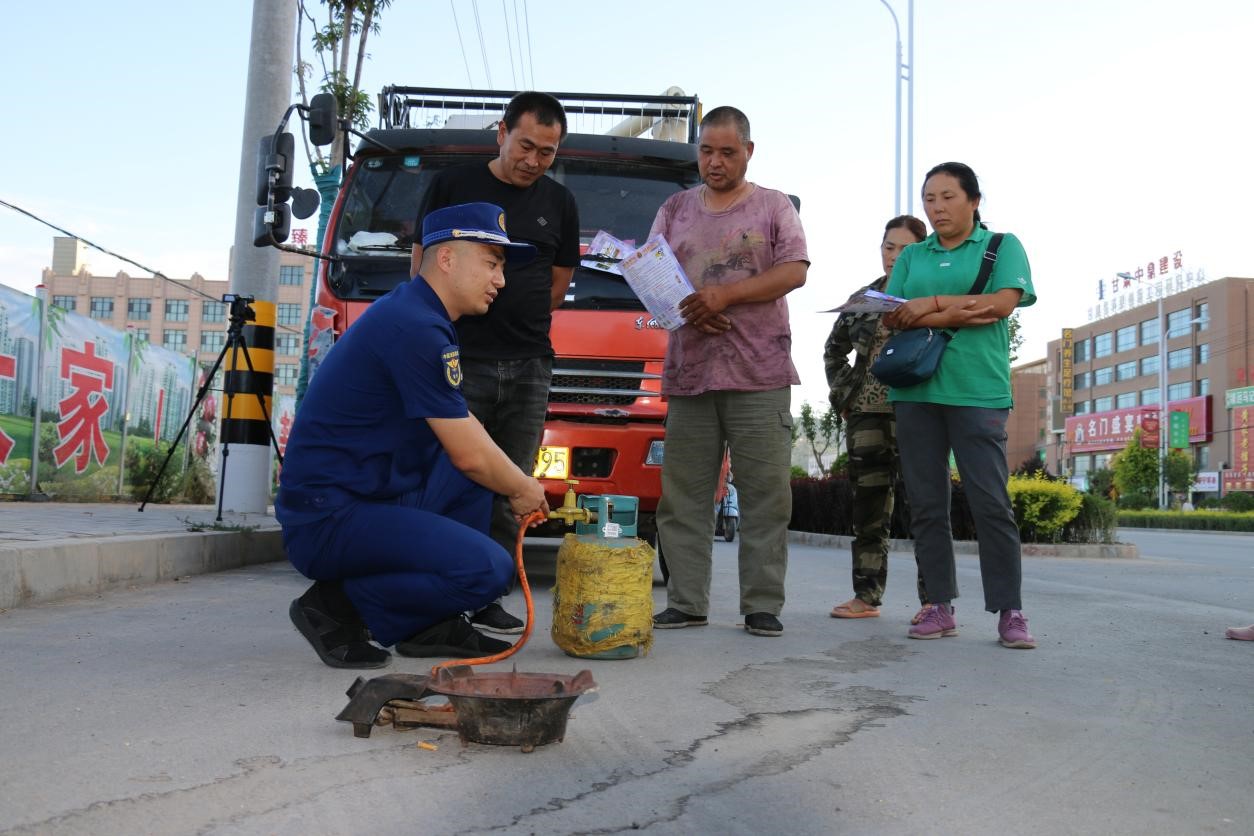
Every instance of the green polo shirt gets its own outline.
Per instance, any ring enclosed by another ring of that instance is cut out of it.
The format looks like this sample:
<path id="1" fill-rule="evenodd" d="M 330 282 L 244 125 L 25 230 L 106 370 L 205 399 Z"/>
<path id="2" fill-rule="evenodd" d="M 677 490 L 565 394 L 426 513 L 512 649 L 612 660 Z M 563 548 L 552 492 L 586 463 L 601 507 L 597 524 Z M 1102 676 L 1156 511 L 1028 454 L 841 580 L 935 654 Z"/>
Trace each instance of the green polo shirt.
<path id="1" fill-rule="evenodd" d="M 1013 406 L 1009 362 L 1009 337 L 1007 319 L 992 324 L 957 329 L 942 358 L 940 367 L 933 377 L 917 385 L 890 389 L 890 402 L 920 402 L 990 408 L 1008 408 Z M 975 281 L 991 232 L 977 225 L 966 241 L 951 250 L 942 247 L 935 233 L 918 243 L 907 246 L 897 260 L 886 293 L 908 299 L 936 295 L 967 295 Z M 1023 291 L 1017 306 L 1024 307 L 1036 302 L 1027 256 L 1021 243 L 1013 234 L 1005 233 L 997 255 L 997 261 L 984 293 L 992 293 L 1007 287 Z"/>

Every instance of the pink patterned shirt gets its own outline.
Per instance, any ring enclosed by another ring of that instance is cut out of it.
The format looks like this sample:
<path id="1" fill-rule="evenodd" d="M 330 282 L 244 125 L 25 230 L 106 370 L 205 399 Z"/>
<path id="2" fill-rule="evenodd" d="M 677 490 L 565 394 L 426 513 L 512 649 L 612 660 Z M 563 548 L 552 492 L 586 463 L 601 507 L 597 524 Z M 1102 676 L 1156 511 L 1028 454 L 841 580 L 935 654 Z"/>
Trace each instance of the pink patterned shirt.
<path id="1" fill-rule="evenodd" d="M 788 262 L 809 262 L 803 226 L 789 198 L 781 192 L 756 185 L 751 195 L 722 213 L 708 210 L 702 202 L 702 186 L 672 195 L 659 210 L 649 235 L 663 233 L 695 289 L 739 281 Z M 791 359 L 791 336 L 787 304 L 784 297 L 771 301 L 731 305 L 722 313 L 732 321 L 731 331 L 718 335 L 706 335 L 688 324 L 670 333 L 662 380 L 662 394 L 688 396 L 711 391 L 765 391 L 799 383 L 799 378 Z"/>

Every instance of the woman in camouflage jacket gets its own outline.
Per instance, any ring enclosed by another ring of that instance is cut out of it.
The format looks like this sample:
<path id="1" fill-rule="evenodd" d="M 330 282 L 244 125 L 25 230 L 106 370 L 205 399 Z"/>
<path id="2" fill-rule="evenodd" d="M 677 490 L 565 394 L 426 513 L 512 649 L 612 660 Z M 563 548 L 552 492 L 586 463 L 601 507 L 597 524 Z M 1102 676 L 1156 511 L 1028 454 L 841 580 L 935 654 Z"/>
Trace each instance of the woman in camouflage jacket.
<path id="1" fill-rule="evenodd" d="M 881 324 L 880 313 L 844 313 L 838 318 L 825 345 L 824 359 L 831 407 L 845 421 L 849 479 L 853 490 L 852 580 L 855 597 L 832 608 L 832 618 L 862 618 L 878 616 L 886 581 L 891 519 L 894 505 L 894 485 L 899 471 L 894 417 L 887 388 L 868 372 L 891 332 Z M 907 246 L 926 238 L 926 228 L 920 219 L 905 214 L 888 221 L 880 249 L 885 274 L 861 290 L 883 291 L 898 255 Z M 928 605 L 921 578 L 917 585 L 922 608 L 912 621 L 916 623 Z M 854 363 L 849 362 L 850 351 L 854 353 Z"/>

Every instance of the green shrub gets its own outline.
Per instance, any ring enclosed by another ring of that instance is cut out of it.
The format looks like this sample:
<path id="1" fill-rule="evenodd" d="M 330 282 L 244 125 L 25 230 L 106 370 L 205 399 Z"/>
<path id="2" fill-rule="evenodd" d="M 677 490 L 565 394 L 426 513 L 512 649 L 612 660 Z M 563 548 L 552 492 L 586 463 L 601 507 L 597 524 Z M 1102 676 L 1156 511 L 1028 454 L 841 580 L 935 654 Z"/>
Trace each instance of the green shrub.
<path id="1" fill-rule="evenodd" d="M 1254 493 L 1235 491 L 1227 494 L 1219 500 L 1219 505 L 1226 510 L 1237 512 L 1245 512 L 1254 511 Z"/>
<path id="2" fill-rule="evenodd" d="M 1123 527 L 1138 528 L 1178 529 L 1229 532 L 1254 532 L 1254 512 L 1233 512 L 1205 510 L 1189 512 L 1149 510 L 1120 510 L 1118 514 L 1118 525 Z"/>
<path id="3" fill-rule="evenodd" d="M 1113 543 L 1118 514 L 1115 503 L 1107 498 L 1089 493 L 1081 493 L 1082 504 L 1077 514 L 1065 527 L 1060 538 L 1063 542 L 1074 543 Z"/>
<path id="4" fill-rule="evenodd" d="M 1032 476 L 1013 476 L 1009 478 L 1008 488 L 1021 538 L 1029 542 L 1058 542 L 1066 525 L 1076 517 L 1082 507 L 1083 501 L 1078 490 L 1066 483 L 1047 479 L 1038 473 Z"/>
<path id="5" fill-rule="evenodd" d="M 794 480 L 810 478 L 808 472 L 803 468 L 797 465 L 792 465 L 790 469 L 790 478 Z"/>

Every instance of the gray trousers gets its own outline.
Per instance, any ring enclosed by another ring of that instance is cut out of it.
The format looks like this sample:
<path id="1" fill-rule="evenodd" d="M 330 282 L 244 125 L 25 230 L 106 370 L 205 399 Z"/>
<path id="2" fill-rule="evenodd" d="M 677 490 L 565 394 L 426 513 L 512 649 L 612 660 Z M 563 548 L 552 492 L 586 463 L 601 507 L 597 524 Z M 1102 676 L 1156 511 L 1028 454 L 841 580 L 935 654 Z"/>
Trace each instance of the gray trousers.
<path id="1" fill-rule="evenodd" d="M 708 615 L 715 519 L 714 500 L 725 445 L 730 448 L 731 464 L 741 512 L 739 552 L 740 614 L 781 612 L 784 602 L 784 583 L 787 564 L 787 530 L 792 508 L 790 477 L 791 434 L 790 387 L 760 392 L 720 391 L 669 397 L 661 496 L 657 513 L 658 530 L 669 572 L 667 605 L 691 615 Z"/>
<path id="2" fill-rule="evenodd" d="M 930 601 L 943 604 L 958 597 L 950 516 L 951 492 L 948 453 L 952 448 L 964 490 L 975 521 L 986 611 L 1021 609 L 1021 556 L 1019 535 L 1007 489 L 1006 424 L 1009 410 L 901 402 L 894 403 L 902 473 L 909 501 L 916 558 Z"/>

